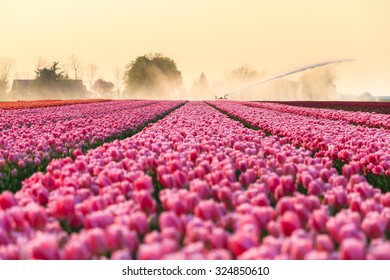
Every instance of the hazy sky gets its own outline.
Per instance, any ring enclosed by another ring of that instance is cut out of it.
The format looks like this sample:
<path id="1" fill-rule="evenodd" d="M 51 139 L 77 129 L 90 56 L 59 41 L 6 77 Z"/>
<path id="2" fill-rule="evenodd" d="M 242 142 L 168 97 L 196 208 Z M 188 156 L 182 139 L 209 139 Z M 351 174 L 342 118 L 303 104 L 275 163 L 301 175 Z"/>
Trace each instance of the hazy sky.
<path id="1" fill-rule="evenodd" d="M 85 64 L 93 63 L 98 64 L 100 75 L 105 79 L 114 81 L 113 68 L 117 66 L 123 67 L 138 56 L 151 52 L 160 52 L 174 59 L 182 73 L 186 87 L 190 85 L 204 71 L 209 81 L 222 79 L 225 72 L 247 62 L 259 70 L 265 69 L 268 77 L 310 64 L 333 59 L 355 58 L 356 61 L 334 66 L 338 79 L 338 92 L 354 94 L 370 91 L 375 95 L 390 95 L 390 1 L 386 0 L 327 0 L 323 1 L 303 0 L 238 0 L 90 0 L 0 0 L 0 57 L 9 57 L 15 60 L 14 70 L 32 73 L 39 57 L 52 61 L 66 62 L 71 54 L 75 54 Z"/>

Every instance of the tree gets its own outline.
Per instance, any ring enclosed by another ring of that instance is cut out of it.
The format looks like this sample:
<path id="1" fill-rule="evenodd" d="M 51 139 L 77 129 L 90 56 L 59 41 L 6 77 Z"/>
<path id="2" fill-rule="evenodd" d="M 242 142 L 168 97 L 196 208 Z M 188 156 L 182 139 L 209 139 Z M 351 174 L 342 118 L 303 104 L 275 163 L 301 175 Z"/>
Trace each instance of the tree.
<path id="1" fill-rule="evenodd" d="M 57 72 L 61 69 L 58 66 L 58 62 L 53 62 L 53 65 L 50 67 L 39 68 L 35 70 L 36 76 L 36 82 L 44 84 L 56 82 L 66 79 L 67 77 L 63 75 L 63 72 Z"/>
<path id="2" fill-rule="evenodd" d="M 69 66 L 72 71 L 73 71 L 74 75 L 74 79 L 77 80 L 82 78 L 82 64 L 80 60 L 73 54 L 69 57 L 70 63 L 69 61 Z"/>
<path id="3" fill-rule="evenodd" d="M 114 85 L 112 82 L 104 81 L 104 80 L 100 78 L 94 82 L 93 87 L 92 87 L 94 91 L 102 94 L 103 93 L 110 93 L 114 87 Z"/>
<path id="4" fill-rule="evenodd" d="M 95 82 L 96 73 L 97 75 L 98 66 L 92 63 L 87 66 L 87 74 L 90 86 L 90 90 L 92 90 L 93 84 L 94 80 Z"/>
<path id="5" fill-rule="evenodd" d="M 303 99 L 308 100 L 324 100 L 331 99 L 336 92 L 336 87 L 335 83 L 336 77 L 333 71 L 328 67 L 322 67 L 320 68 L 312 69 L 303 73 L 300 78 L 301 94 Z"/>
<path id="6" fill-rule="evenodd" d="M 15 70 L 14 77 L 16 79 L 30 79 L 31 77 L 31 73 L 28 71 L 23 71 Z"/>
<path id="7" fill-rule="evenodd" d="M 39 68 L 35 70 L 36 78 L 35 77 L 36 83 L 35 85 L 37 93 L 41 94 L 41 98 L 47 98 L 62 95 L 64 88 L 63 80 L 67 80 L 67 76 L 63 73 L 58 66 L 58 62 L 53 62 L 52 66 L 48 67 Z"/>
<path id="8" fill-rule="evenodd" d="M 9 87 L 9 79 L 8 81 L 10 71 L 11 71 L 13 63 L 13 60 L 12 60 L 8 58 L 4 58 L 0 59 L 0 94 L 4 94 L 7 90 Z"/>
<path id="9" fill-rule="evenodd" d="M 250 81 L 255 79 L 259 77 L 260 75 L 257 70 L 253 69 L 247 64 L 243 64 L 230 72 L 230 78 L 237 81 Z"/>
<path id="10" fill-rule="evenodd" d="M 200 76 L 197 84 L 200 89 L 203 90 L 208 91 L 209 89 L 209 87 L 205 74 L 202 72 Z"/>
<path id="11" fill-rule="evenodd" d="M 259 89 L 257 88 L 245 88 L 249 85 L 254 83 L 259 80 L 264 75 L 264 71 L 259 72 L 255 69 L 253 69 L 250 65 L 246 64 L 242 64 L 236 68 L 226 73 L 224 80 L 220 82 L 213 84 L 213 92 L 217 93 L 217 98 L 230 99 L 249 100 L 253 98 L 250 96 L 257 96 Z"/>
<path id="12" fill-rule="evenodd" d="M 44 68 L 49 66 L 49 64 L 45 58 L 41 57 L 39 57 L 35 68 L 38 69 Z"/>
<path id="13" fill-rule="evenodd" d="M 120 82 L 122 74 L 122 71 L 120 67 L 115 67 L 113 71 L 114 76 L 116 81 L 116 84 L 117 94 L 119 98 L 120 90 Z"/>
<path id="14" fill-rule="evenodd" d="M 364 93 L 360 94 L 360 99 L 365 100 L 372 100 L 373 98 L 372 94 L 369 92 L 362 92 Z"/>
<path id="15" fill-rule="evenodd" d="M 167 93 L 171 93 L 179 88 L 182 84 L 182 78 L 181 73 L 177 68 L 176 63 L 170 57 L 165 57 L 161 54 L 150 54 L 148 55 L 140 56 L 127 65 L 124 74 L 124 83 L 125 83 L 127 92 L 133 93 L 142 92 L 146 92 L 149 94 L 158 93 L 162 94 Z"/>
<path id="16" fill-rule="evenodd" d="M 207 79 L 204 73 L 202 72 L 197 82 L 195 79 L 193 86 L 192 87 L 191 93 L 193 97 L 197 97 L 200 99 L 204 99 L 208 94 L 210 90 L 209 85 L 207 81 Z"/>

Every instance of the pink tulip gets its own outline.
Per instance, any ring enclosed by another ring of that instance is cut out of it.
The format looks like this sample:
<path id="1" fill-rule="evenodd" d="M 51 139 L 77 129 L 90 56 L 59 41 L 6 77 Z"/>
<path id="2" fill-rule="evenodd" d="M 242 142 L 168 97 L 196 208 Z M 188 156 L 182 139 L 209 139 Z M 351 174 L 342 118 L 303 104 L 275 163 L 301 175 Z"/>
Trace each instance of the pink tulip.
<path id="1" fill-rule="evenodd" d="M 55 200 L 50 201 L 48 206 L 52 214 L 58 217 L 63 218 L 64 218 L 74 213 L 74 205 L 75 207 L 74 201 L 74 197 L 70 195 L 67 195 L 67 196 L 55 198 L 57 199 Z"/>
<path id="2" fill-rule="evenodd" d="M 278 221 L 280 229 L 283 234 L 287 236 L 290 236 L 295 230 L 300 228 L 301 227 L 301 223 L 298 215 L 294 212 L 290 211 L 286 211 L 279 219 Z"/>
<path id="3" fill-rule="evenodd" d="M 113 252 L 111 256 L 111 259 L 114 260 L 131 260 L 132 258 L 131 254 L 130 254 L 129 250 L 125 249 L 121 249 L 123 250 L 118 250 Z"/>
<path id="4" fill-rule="evenodd" d="M 322 186 L 324 185 L 320 180 L 316 179 L 317 180 L 313 180 L 308 184 L 307 191 L 308 195 L 311 195 L 320 196 L 323 192 L 324 187 Z"/>
<path id="5" fill-rule="evenodd" d="M 130 221 L 129 228 L 130 230 L 134 230 L 138 235 L 143 235 L 148 231 L 148 227 L 147 218 L 146 214 L 142 212 L 136 212 L 132 214 L 131 215 L 129 221 Z"/>
<path id="6" fill-rule="evenodd" d="M 152 178 L 149 176 L 143 176 L 145 177 L 140 177 L 135 180 L 134 182 L 134 186 L 136 190 L 146 190 L 150 192 L 151 192 L 154 190 L 153 181 L 152 183 Z"/>
<path id="7" fill-rule="evenodd" d="M 222 214 L 222 210 L 223 208 L 215 202 L 211 200 L 206 200 L 199 202 L 199 203 L 195 209 L 194 212 L 196 216 L 201 218 L 205 220 L 210 220 L 217 221 L 221 218 Z"/>
<path id="8" fill-rule="evenodd" d="M 11 170 L 11 177 L 16 178 L 18 175 L 18 170 L 15 168 Z"/>
<path id="9" fill-rule="evenodd" d="M 198 179 L 194 179 L 196 180 L 191 181 L 189 186 L 190 190 L 190 191 L 195 192 L 198 194 L 201 199 L 205 199 L 209 196 L 210 192 L 210 189 L 207 183 L 204 181 Z"/>
<path id="10" fill-rule="evenodd" d="M 79 240 L 76 239 L 72 240 L 66 244 L 63 250 L 63 259 L 68 260 L 86 260 L 91 258 L 91 253 L 88 249 L 87 245 L 86 244 L 83 240 Z"/>
<path id="11" fill-rule="evenodd" d="M 28 257 L 28 258 L 32 259 L 49 260 L 54 260 L 59 258 L 58 245 L 58 243 L 55 237 L 55 236 L 47 234 L 43 234 L 38 236 L 34 239 L 30 241 L 27 247 Z"/>
<path id="12" fill-rule="evenodd" d="M 107 211 L 97 211 L 88 215 L 84 220 L 84 226 L 86 229 L 97 228 L 104 228 L 112 224 L 114 221 L 112 214 Z"/>
<path id="13" fill-rule="evenodd" d="M 150 193 L 144 190 L 142 190 L 135 193 L 135 200 L 139 206 L 141 210 L 148 214 L 153 213 L 156 211 L 156 206 L 157 208 L 156 202 L 153 198 Z"/>
<path id="14" fill-rule="evenodd" d="M 181 188 L 187 185 L 188 183 L 188 177 L 186 173 L 182 171 L 178 170 L 177 169 L 174 173 L 174 177 L 176 184 L 177 187 Z"/>
<path id="15" fill-rule="evenodd" d="M 86 242 L 88 249 L 92 254 L 92 255 L 96 255 L 103 254 L 107 252 L 109 248 L 109 243 L 104 231 L 100 228 L 92 228 L 94 229 L 87 230 L 85 233 Z"/>
<path id="16" fill-rule="evenodd" d="M 14 195 L 10 192 L 9 191 L 5 191 L 0 194 L 0 208 L 4 210 L 17 205 L 17 202 Z"/>
<path id="17" fill-rule="evenodd" d="M 160 215 L 159 220 L 159 225 L 161 229 L 171 227 L 178 231 L 181 231 L 181 223 L 179 217 L 173 212 L 164 212 Z"/>
<path id="18" fill-rule="evenodd" d="M 186 209 L 188 209 L 188 211 L 193 212 L 195 208 L 198 204 L 200 201 L 199 195 L 196 193 L 191 193 L 191 192 L 187 194 L 185 198 Z"/>
<path id="19" fill-rule="evenodd" d="M 161 234 L 155 241 L 161 242 L 161 240 L 167 239 L 171 239 L 175 241 L 177 243 L 179 243 L 181 239 L 181 233 L 178 231 L 173 227 L 166 227 L 162 229 L 161 230 Z M 154 242 L 149 242 L 149 243 L 153 243 Z"/>
<path id="20" fill-rule="evenodd" d="M 235 256 L 239 256 L 240 255 L 249 249 L 258 246 L 258 238 L 248 233 L 242 232 L 238 232 L 231 236 L 231 237 L 229 241 L 229 247 L 232 252 Z"/>
<path id="21" fill-rule="evenodd" d="M 384 168 L 380 165 L 376 165 L 372 170 L 372 172 L 376 175 L 381 175 L 385 172 Z"/>
<path id="22" fill-rule="evenodd" d="M 390 246 L 389 242 L 384 241 L 377 239 L 379 240 L 374 240 L 372 241 L 368 250 L 366 258 L 369 260 L 390 260 Z"/>
<path id="23" fill-rule="evenodd" d="M 24 208 L 25 214 L 26 219 L 33 228 L 38 229 L 43 229 L 45 226 L 47 222 L 47 216 L 46 212 L 44 208 L 40 206 L 32 204 L 30 204 Z"/>
<path id="24" fill-rule="evenodd" d="M 381 202 L 384 207 L 390 207 L 390 192 L 387 193 L 381 196 Z"/>
<path id="25" fill-rule="evenodd" d="M 381 217 L 380 217 L 378 213 L 374 212 L 371 212 L 366 215 L 361 225 L 364 232 L 368 237 L 372 239 L 375 238 L 380 238 L 383 236 L 385 229 L 386 225 L 386 221 Z"/>
<path id="26" fill-rule="evenodd" d="M 305 238 L 298 238 L 293 240 L 291 245 L 290 252 L 289 252 L 291 257 L 296 260 L 300 259 L 304 259 L 306 255 L 307 254 L 312 250 L 313 246 L 312 241 L 309 240 Z"/>
<path id="27" fill-rule="evenodd" d="M 157 260 L 162 258 L 162 249 L 160 244 L 158 243 L 154 243 L 150 244 L 141 244 L 138 250 L 138 254 L 137 256 L 139 260 Z"/>
<path id="28" fill-rule="evenodd" d="M 113 224 L 108 227 L 105 232 L 106 233 L 106 237 L 107 245 L 110 250 L 114 250 L 126 248 L 127 249 L 131 252 L 134 252 L 138 246 L 138 238 L 136 232 L 128 230 L 127 228 L 121 225 L 119 225 Z"/>
<path id="29" fill-rule="evenodd" d="M 275 176 L 270 176 L 272 177 L 268 177 L 267 182 L 268 187 L 272 193 L 274 192 L 276 188 L 280 183 L 280 181 L 279 177 Z"/>
<path id="30" fill-rule="evenodd" d="M 1 226 L 0 228 L 0 246 L 7 245 L 8 245 L 9 241 L 10 241 L 7 233 Z"/>
<path id="31" fill-rule="evenodd" d="M 340 258 L 346 260 L 360 260 L 365 258 L 365 253 L 366 255 L 365 248 L 365 242 L 363 241 L 352 238 L 349 238 L 342 241 L 339 251 L 340 251 Z"/>
<path id="32" fill-rule="evenodd" d="M 334 249 L 333 241 L 331 239 L 328 235 L 324 234 L 321 234 L 316 237 L 315 245 L 317 250 L 320 251 L 324 251 L 329 253 L 333 251 Z"/>
<path id="33" fill-rule="evenodd" d="M 329 218 L 329 213 L 326 211 L 322 209 L 316 209 L 318 210 L 314 210 L 311 216 L 310 221 L 310 227 L 318 232 L 324 232 L 326 229 L 326 224 Z"/>
<path id="34" fill-rule="evenodd" d="M 75 149 L 72 153 L 73 157 L 76 158 L 79 156 L 81 156 L 83 154 L 81 150 L 79 149 Z"/>
<path id="35" fill-rule="evenodd" d="M 306 252 L 304 259 L 307 260 L 328 260 L 330 258 L 329 253 L 323 251 L 321 252 L 315 251 L 311 251 L 307 253 Z"/>
<path id="36" fill-rule="evenodd" d="M 294 207 L 292 199 L 289 197 L 285 197 L 281 199 L 277 202 L 276 208 L 279 215 L 283 215 L 286 211 L 293 210 L 294 210 Z"/>
<path id="37" fill-rule="evenodd" d="M 19 159 L 19 156 L 15 153 L 10 153 L 8 156 L 8 162 L 12 163 L 11 164 L 13 163 L 17 163 Z"/>
<path id="38" fill-rule="evenodd" d="M 216 249 L 214 250 L 210 250 L 207 255 L 207 259 L 212 260 L 230 260 L 232 259 L 232 255 L 231 254 L 228 250 L 222 249 Z"/>

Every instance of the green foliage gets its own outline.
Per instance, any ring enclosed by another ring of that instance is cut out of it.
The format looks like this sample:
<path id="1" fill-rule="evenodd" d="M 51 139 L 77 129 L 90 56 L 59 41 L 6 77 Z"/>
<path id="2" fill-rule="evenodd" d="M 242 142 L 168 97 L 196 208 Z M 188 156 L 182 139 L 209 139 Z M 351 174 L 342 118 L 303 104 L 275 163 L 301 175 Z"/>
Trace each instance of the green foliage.
<path id="1" fill-rule="evenodd" d="M 380 175 L 377 175 L 371 172 L 367 172 L 366 175 L 365 175 L 368 182 L 375 187 L 380 189 L 382 193 L 385 193 L 390 192 L 390 177 L 384 174 Z"/>
<path id="2" fill-rule="evenodd" d="M 140 56 L 127 65 L 124 74 L 124 83 L 125 83 L 127 92 L 131 93 L 142 92 L 147 92 L 170 93 L 179 88 L 182 84 L 181 72 L 177 68 L 176 63 L 170 57 L 165 57 L 161 54 L 150 54 L 148 55 Z"/>
<path id="3" fill-rule="evenodd" d="M 67 79 L 67 76 L 64 75 L 63 72 L 58 72 L 60 68 L 58 66 L 58 62 L 53 62 L 53 65 L 50 67 L 39 68 L 35 70 L 36 76 L 36 81 L 42 84 L 44 84 L 56 82 Z"/>

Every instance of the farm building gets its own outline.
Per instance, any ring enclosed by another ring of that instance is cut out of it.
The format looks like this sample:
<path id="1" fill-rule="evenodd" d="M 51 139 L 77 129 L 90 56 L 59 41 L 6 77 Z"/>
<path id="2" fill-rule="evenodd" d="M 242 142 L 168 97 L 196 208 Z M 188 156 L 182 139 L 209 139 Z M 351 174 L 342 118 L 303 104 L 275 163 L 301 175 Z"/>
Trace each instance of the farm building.
<path id="1" fill-rule="evenodd" d="M 61 80 L 60 82 L 48 85 L 40 85 L 36 80 L 22 79 L 17 79 L 13 81 L 11 90 L 11 94 L 15 99 L 15 97 L 23 99 L 34 99 L 38 97 L 43 98 L 65 98 L 80 97 L 80 95 L 86 95 L 87 93 L 86 87 L 83 84 L 82 80 Z"/>

